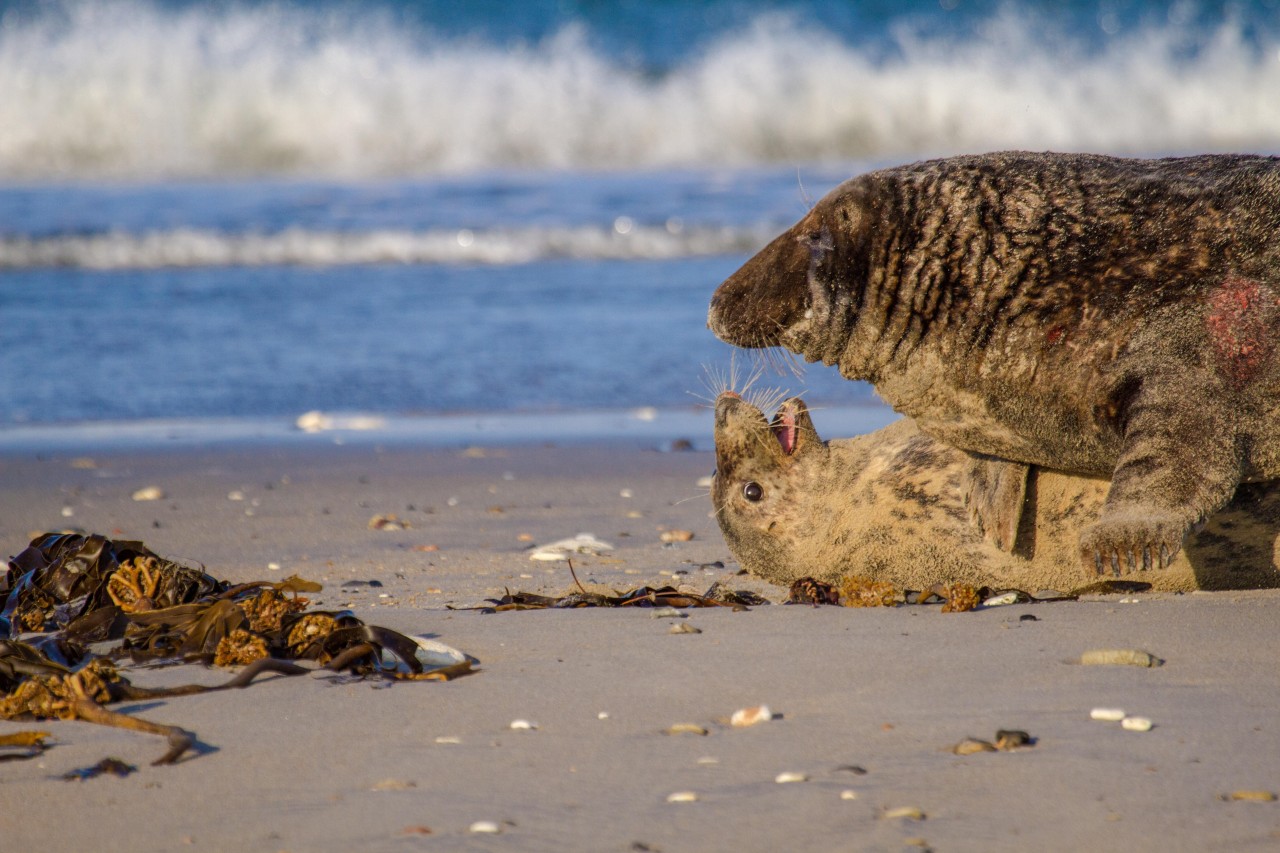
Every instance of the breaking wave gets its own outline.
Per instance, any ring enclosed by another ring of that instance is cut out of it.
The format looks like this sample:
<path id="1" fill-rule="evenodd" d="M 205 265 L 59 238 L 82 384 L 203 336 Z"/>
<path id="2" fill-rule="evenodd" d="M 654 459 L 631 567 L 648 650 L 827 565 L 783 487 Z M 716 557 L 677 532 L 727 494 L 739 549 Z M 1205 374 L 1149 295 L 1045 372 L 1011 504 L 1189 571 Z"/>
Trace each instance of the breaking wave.
<path id="1" fill-rule="evenodd" d="M 1177 22 L 1150 25 L 1087 47 L 1064 38 L 1050 44 L 1033 22 L 1012 13 L 994 17 L 970 40 L 895 34 L 889 49 L 852 44 L 816 27 L 784 18 L 757 18 L 655 73 L 604 54 L 574 25 L 537 43 L 509 48 L 474 39 L 439 37 L 374 14 L 366 17 L 282 6 L 167 9 L 144 1 L 68 4 L 56 13 L 0 18 L 0 179 L 14 180 L 301 175 L 342 178 L 413 175 L 495 168 L 737 166 L 776 162 L 872 160 L 997 148 L 1156 152 L 1274 148 L 1280 140 L 1280 43 L 1229 21 L 1210 33 L 1189 33 Z"/>
<path id="2" fill-rule="evenodd" d="M 661 260 L 748 253 L 762 246 L 777 228 L 686 227 L 676 220 L 657 226 L 639 225 L 622 216 L 610 228 L 580 227 L 490 230 L 382 231 L 351 233 L 290 229 L 270 234 L 226 234 L 194 228 L 138 234 L 114 232 L 92 235 L 61 235 L 42 237 L 0 237 L 0 271 L 56 267 L 107 270 L 281 265 L 334 266 L 381 264 L 439 264 L 506 265 L 558 259 L 589 260 Z"/>

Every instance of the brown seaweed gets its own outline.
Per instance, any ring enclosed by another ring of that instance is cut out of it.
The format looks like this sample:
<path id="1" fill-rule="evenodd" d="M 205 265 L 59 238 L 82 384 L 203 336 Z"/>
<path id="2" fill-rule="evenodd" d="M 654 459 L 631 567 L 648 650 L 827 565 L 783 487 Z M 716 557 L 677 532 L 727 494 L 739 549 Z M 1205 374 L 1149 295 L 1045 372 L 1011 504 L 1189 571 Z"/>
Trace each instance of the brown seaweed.
<path id="1" fill-rule="evenodd" d="M 522 610 L 558 609 L 590 607 L 635 607 L 642 608 L 665 607 L 683 608 L 726 607 L 741 609 L 768 603 L 765 599 L 749 592 L 725 590 L 717 583 L 701 595 L 669 586 L 657 588 L 641 586 L 619 594 L 609 595 L 580 589 L 562 596 L 548 596 L 524 592 L 507 592 L 500 598 L 485 599 L 486 603 L 474 607 L 449 609 L 472 610 L 487 613 Z"/>
<path id="2" fill-rule="evenodd" d="M 10 562 L 0 591 L 0 719 L 50 719 L 79 720 L 161 735 L 170 747 L 154 764 L 172 764 L 197 744 L 195 735 L 177 726 L 160 724 L 107 709 L 112 702 L 169 697 L 246 687 L 261 673 L 295 675 L 313 671 L 288 661 L 306 660 L 335 672 L 397 680 L 446 680 L 472 672 L 470 661 L 427 670 L 417 656 L 418 643 L 401 633 L 364 623 L 348 611 L 305 611 L 309 601 L 299 593 L 320 591 L 321 585 L 295 576 L 278 583 L 258 582 L 235 585 L 153 554 L 141 542 L 108 540 L 100 535 L 50 534 L 39 536 Z M 118 672 L 114 661 L 121 658 L 245 665 L 244 670 L 224 684 L 150 688 L 136 686 Z M 122 643 L 104 655 L 87 655 L 84 644 L 117 639 Z M 55 631 L 29 644 L 13 638 L 26 631 Z"/>

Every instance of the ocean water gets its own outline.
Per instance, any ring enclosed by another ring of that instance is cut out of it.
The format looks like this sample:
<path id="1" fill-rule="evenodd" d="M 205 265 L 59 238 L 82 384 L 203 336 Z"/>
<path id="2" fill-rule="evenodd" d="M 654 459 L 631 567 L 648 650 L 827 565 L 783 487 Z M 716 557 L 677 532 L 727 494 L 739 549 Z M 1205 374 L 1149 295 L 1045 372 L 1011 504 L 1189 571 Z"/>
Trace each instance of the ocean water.
<path id="1" fill-rule="evenodd" d="M 938 155 L 1013 147 L 1142 155 L 1233 150 L 1280 153 L 1280 2 L 1158 3 L 1141 0 L 1011 3 L 942 0 L 637 2 L 366 0 L 264 3 L 84 0 L 0 3 L 0 429 L 163 419 L 292 418 L 311 409 L 399 416 L 691 408 L 714 393 L 704 371 L 765 369 L 759 383 L 804 392 L 810 404 L 835 406 L 873 399 L 871 390 L 819 367 L 796 372 L 721 345 L 705 328 L 706 304 L 717 283 L 839 181 L 866 169 Z"/>

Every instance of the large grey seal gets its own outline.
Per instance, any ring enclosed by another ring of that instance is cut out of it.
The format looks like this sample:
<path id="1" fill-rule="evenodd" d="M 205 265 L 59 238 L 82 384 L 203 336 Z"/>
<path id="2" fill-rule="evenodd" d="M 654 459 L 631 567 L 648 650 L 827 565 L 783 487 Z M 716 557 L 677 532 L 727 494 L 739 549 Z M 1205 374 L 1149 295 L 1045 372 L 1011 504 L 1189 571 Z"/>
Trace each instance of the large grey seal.
<path id="1" fill-rule="evenodd" d="M 1105 477 L 1112 481 L 1100 519 L 1081 533 L 1080 546 L 1086 565 L 1114 568 L 1169 564 L 1190 529 L 1229 501 L 1239 483 L 1280 476 L 1280 159 L 1245 155 L 1211 155 L 1153 160 L 1015 152 L 949 158 L 873 172 L 843 183 L 721 285 L 710 303 L 709 326 L 722 340 L 744 347 L 784 346 L 812 360 L 837 365 L 846 378 L 870 380 L 883 398 L 934 437 L 976 454 L 992 476 L 975 481 L 979 505 L 1018 507 L 1026 467 L 1004 468 L 1002 459 Z"/>
<path id="2" fill-rule="evenodd" d="M 823 442 L 801 398 L 784 401 L 771 421 L 755 406 L 729 391 L 719 396 L 715 410 L 716 471 L 711 489 L 716 518 L 734 557 L 752 573 L 784 586 L 805 575 L 833 582 L 852 574 L 919 590 L 940 583 L 964 582 L 982 586 L 1069 590 L 1080 585 L 1077 539 L 1082 528 L 1096 519 L 1107 493 L 1107 481 L 1032 467 L 1020 532 L 1014 552 L 1002 551 L 972 528 L 958 486 L 968 464 L 964 452 L 926 436 L 906 417 L 868 436 Z M 1242 485 L 1233 500 L 1188 541 L 1168 569 L 1139 571 L 1133 577 L 1165 590 L 1280 587 L 1280 482 Z"/>

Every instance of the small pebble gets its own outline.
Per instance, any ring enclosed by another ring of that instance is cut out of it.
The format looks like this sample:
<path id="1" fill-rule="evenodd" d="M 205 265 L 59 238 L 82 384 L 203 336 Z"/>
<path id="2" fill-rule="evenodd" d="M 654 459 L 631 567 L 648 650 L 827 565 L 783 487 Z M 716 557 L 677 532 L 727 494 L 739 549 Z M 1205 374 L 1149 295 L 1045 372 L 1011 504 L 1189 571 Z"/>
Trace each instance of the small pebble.
<path id="1" fill-rule="evenodd" d="M 471 824 L 469 828 L 470 832 L 476 834 L 496 834 L 501 832 L 501 828 L 498 823 L 491 821 L 476 821 Z"/>
<path id="2" fill-rule="evenodd" d="M 281 564 L 274 562 L 270 562 L 266 565 L 268 570 L 276 571 L 281 569 Z"/>
<path id="3" fill-rule="evenodd" d="M 237 490 L 228 493 L 227 498 L 230 501 L 236 502 L 245 500 L 244 492 Z"/>
<path id="4" fill-rule="evenodd" d="M 1127 715 L 1123 709 L 1113 708 L 1093 708 L 1090 712 L 1090 718 L 1093 720 L 1113 722 L 1118 722 L 1123 720 Z"/>
<path id="5" fill-rule="evenodd" d="M 916 807 L 897 807 L 886 811 L 882 816 L 886 819 L 902 819 L 919 821 L 927 819 L 925 813 L 920 809 Z"/>
<path id="6" fill-rule="evenodd" d="M 686 542 L 691 541 L 694 537 L 694 532 L 686 530 L 675 529 L 663 531 L 660 535 L 661 541 L 665 543 L 682 542 Z"/>
<path id="7" fill-rule="evenodd" d="M 388 514 L 384 515 L 375 515 L 369 521 L 367 527 L 372 530 L 393 531 L 406 530 L 411 529 L 411 525 L 406 521 L 399 518 L 394 514 Z"/>
<path id="8" fill-rule="evenodd" d="M 74 511 L 72 507 L 68 506 L 64 506 L 61 510 L 62 517 L 71 517 L 74 515 Z"/>
<path id="9" fill-rule="evenodd" d="M 689 723 L 677 723 L 665 729 L 663 733 L 669 735 L 691 734 L 703 736 L 708 735 L 708 730 L 700 725 Z"/>
<path id="10" fill-rule="evenodd" d="M 416 782 L 410 780 L 396 779 L 392 778 L 379 781 L 372 786 L 371 790 L 376 791 L 398 791 L 412 789 L 417 787 Z"/>
<path id="11" fill-rule="evenodd" d="M 1012 751 L 1024 747 L 1033 746 L 1034 740 L 1027 732 L 1020 730 L 1000 730 L 996 732 L 995 742 L 996 748 L 1001 751 Z"/>
<path id="12" fill-rule="evenodd" d="M 623 498 L 630 498 L 634 497 L 634 493 L 632 489 L 624 488 L 619 492 L 619 496 Z"/>
<path id="13" fill-rule="evenodd" d="M 516 719 L 510 723 L 509 728 L 513 730 L 536 730 L 538 727 L 536 723 L 526 719 Z"/>
<path id="14" fill-rule="evenodd" d="M 678 791 L 668 795 L 666 799 L 667 803 L 689 803 L 698 801 L 698 795 L 692 791 Z"/>
<path id="15" fill-rule="evenodd" d="M 772 719 L 772 713 L 768 705 L 760 705 L 737 710 L 731 715 L 730 724 L 735 727 L 749 727 Z"/>
<path id="16" fill-rule="evenodd" d="M 602 711 L 597 714 L 597 719 L 601 720 L 605 720 L 609 718 L 609 712 Z"/>
<path id="17" fill-rule="evenodd" d="M 719 764 L 719 759 L 711 756 L 704 756 L 697 759 L 697 764 L 707 766 Z"/>
<path id="18" fill-rule="evenodd" d="M 858 799 L 858 793 L 851 789 L 846 789 L 841 791 L 840 798 L 843 800 L 854 800 Z"/>
<path id="19" fill-rule="evenodd" d="M 786 771 L 779 774 L 775 777 L 775 783 L 781 784 L 803 782 L 807 782 L 809 778 L 805 773 L 794 771 Z"/>
<path id="20" fill-rule="evenodd" d="M 133 492 L 132 497 L 133 501 L 153 501 L 165 499 L 165 493 L 159 486 L 148 486 Z"/>
<path id="21" fill-rule="evenodd" d="M 1143 717 L 1126 717 L 1121 720 L 1121 725 L 1125 730 L 1141 732 L 1149 731 L 1154 726 L 1150 719 Z"/>
<path id="22" fill-rule="evenodd" d="M 685 614 L 676 608 L 668 607 L 661 607 L 654 609 L 651 613 L 651 618 L 655 619 L 670 618 L 685 618 Z"/>
<path id="23" fill-rule="evenodd" d="M 672 625 L 668 633 L 673 634 L 698 634 L 702 633 L 702 630 L 687 623 L 681 622 Z"/>
<path id="24" fill-rule="evenodd" d="M 439 736 L 434 739 L 435 744 L 462 744 L 462 739 L 457 736 Z"/>

